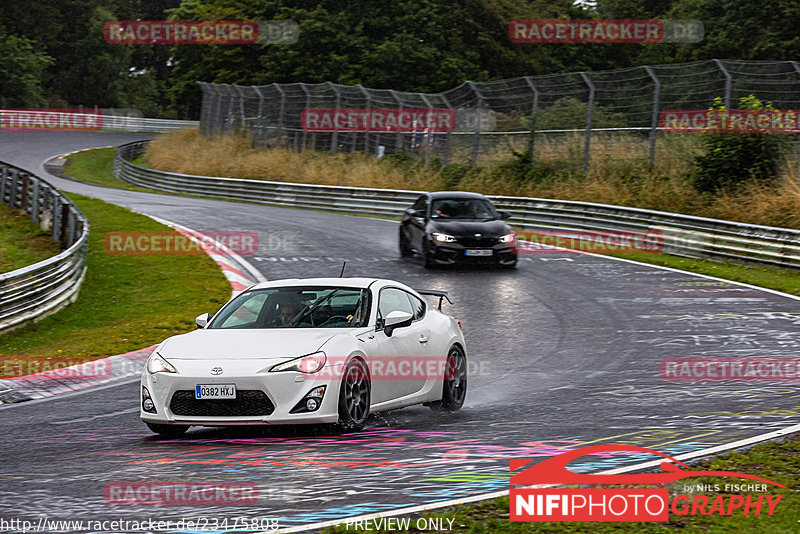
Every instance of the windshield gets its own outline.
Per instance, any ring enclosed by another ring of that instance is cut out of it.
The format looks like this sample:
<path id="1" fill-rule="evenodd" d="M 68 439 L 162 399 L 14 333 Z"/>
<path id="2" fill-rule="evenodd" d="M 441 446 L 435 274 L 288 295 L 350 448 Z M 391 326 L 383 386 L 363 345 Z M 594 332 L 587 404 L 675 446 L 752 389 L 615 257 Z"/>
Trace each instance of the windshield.
<path id="1" fill-rule="evenodd" d="M 231 301 L 214 319 L 208 328 L 213 329 L 260 329 L 283 328 L 337 328 L 360 327 L 366 325 L 369 319 L 369 290 L 356 288 L 330 287 L 283 287 L 249 291 L 240 295 Z"/>
<path id="2" fill-rule="evenodd" d="M 497 218 L 497 214 L 492 205 L 487 201 L 483 199 L 439 199 L 433 201 L 431 209 L 431 218 L 447 219 L 470 220 L 489 220 Z"/>

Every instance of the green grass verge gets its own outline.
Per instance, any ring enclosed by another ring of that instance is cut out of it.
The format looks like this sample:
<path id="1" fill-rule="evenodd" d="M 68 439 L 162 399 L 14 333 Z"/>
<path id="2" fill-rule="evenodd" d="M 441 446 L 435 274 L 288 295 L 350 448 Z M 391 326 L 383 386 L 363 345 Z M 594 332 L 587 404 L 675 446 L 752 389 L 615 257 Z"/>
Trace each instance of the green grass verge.
<path id="1" fill-rule="evenodd" d="M 90 220 L 88 271 L 77 301 L 63 310 L 39 322 L 0 336 L 0 356 L 14 356 L 98 358 L 134 350 L 158 343 L 167 337 L 195 328 L 194 317 L 205 312 L 214 312 L 230 298 L 231 288 L 218 266 L 206 255 L 115 255 L 104 251 L 104 235 L 111 231 L 156 232 L 172 230 L 146 217 L 96 199 L 75 195 L 70 196 Z"/>
<path id="2" fill-rule="evenodd" d="M 654 533 L 679 532 L 683 534 L 768 532 L 772 534 L 797 534 L 800 524 L 800 436 L 796 435 L 783 442 L 758 444 L 744 453 L 729 453 L 697 465 L 697 469 L 736 471 L 764 477 L 786 485 L 787 489 L 768 487 L 767 494 L 783 496 L 772 516 L 766 515 L 766 504 L 763 515 L 744 515 L 740 513 L 729 516 L 711 515 L 678 515 L 671 513 L 667 523 L 636 522 L 628 523 L 601 522 L 583 523 L 531 522 L 521 523 L 509 521 L 509 501 L 507 497 L 459 507 L 445 511 L 414 516 L 439 519 L 447 526 L 452 519 L 452 532 L 481 534 L 554 533 L 619 533 L 623 532 Z M 675 495 L 685 493 L 682 485 L 717 484 L 724 490 L 724 484 L 750 483 L 748 481 L 732 478 L 697 477 L 668 485 L 671 500 Z M 424 531 L 414 528 L 416 521 L 412 518 L 410 530 L 378 530 L 372 522 L 369 530 L 342 525 L 322 531 L 329 534 L 338 534 L 359 532 L 384 533 L 419 533 Z M 699 493 L 708 497 L 710 502 L 719 494 L 732 495 L 723 491 Z M 760 493 L 751 493 L 756 500 Z"/>
<path id="3" fill-rule="evenodd" d="M 8 272 L 39 262 L 60 252 L 59 244 L 53 242 L 49 233 L 42 232 L 38 224 L 31 222 L 29 216 L 22 211 L 10 208 L 4 203 L 0 203 L 0 273 Z"/>
<path id="4" fill-rule="evenodd" d="M 117 178 L 113 173 L 113 165 L 116 148 L 112 147 L 79 152 L 67 157 L 68 162 L 63 168 L 63 172 L 79 180 L 98 185 L 119 189 L 144 191 L 148 190 L 131 185 Z"/>

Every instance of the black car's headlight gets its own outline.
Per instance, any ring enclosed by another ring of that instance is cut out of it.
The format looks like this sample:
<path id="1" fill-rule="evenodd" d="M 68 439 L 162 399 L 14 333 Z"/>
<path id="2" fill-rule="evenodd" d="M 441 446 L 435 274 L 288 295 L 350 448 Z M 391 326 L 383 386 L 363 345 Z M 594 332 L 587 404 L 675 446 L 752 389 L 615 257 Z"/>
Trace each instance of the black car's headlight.
<path id="1" fill-rule="evenodd" d="M 269 370 L 272 372 L 295 371 L 305 373 L 315 373 L 322 369 L 326 362 L 326 356 L 324 352 L 321 351 L 299 357 L 274 366 Z"/>
<path id="2" fill-rule="evenodd" d="M 171 373 L 178 373 L 175 367 L 157 353 L 154 353 L 150 358 L 147 363 L 147 370 L 150 374 L 154 374 L 162 372 Z"/>
<path id="3" fill-rule="evenodd" d="M 511 233 L 504 235 L 499 238 L 499 242 L 504 243 L 513 243 L 515 240 L 515 236 L 516 236 L 515 232 L 511 232 Z"/>
<path id="4" fill-rule="evenodd" d="M 436 241 L 441 242 L 454 242 L 457 240 L 454 236 L 446 234 L 436 232 L 432 232 L 432 236 Z"/>

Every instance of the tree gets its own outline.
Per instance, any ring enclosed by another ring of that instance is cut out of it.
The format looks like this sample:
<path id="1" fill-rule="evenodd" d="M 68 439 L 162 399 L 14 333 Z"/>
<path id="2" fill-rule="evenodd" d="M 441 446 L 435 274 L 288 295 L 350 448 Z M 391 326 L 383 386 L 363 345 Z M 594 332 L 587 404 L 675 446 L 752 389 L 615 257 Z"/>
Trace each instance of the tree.
<path id="1" fill-rule="evenodd" d="M 44 102 L 42 82 L 42 76 L 45 69 L 54 62 L 47 54 L 35 50 L 30 40 L 17 36 L 8 34 L 4 28 L 0 27 L 0 104 L 4 107 L 18 106 L 23 107 L 41 106 Z"/>

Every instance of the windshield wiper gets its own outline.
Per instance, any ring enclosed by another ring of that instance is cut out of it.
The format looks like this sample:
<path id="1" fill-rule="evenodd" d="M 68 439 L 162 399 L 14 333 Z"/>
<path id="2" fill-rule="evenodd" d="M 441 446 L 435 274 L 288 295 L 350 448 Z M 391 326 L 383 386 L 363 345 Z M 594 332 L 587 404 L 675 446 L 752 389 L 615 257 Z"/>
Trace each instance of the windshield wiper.
<path id="1" fill-rule="evenodd" d="M 321 305 L 332 297 L 338 292 L 339 292 L 340 288 L 336 288 L 328 294 L 324 296 L 319 298 L 310 304 L 309 304 L 295 316 L 291 320 L 286 326 L 289 327 L 293 326 L 294 324 L 312 313 Z"/>

